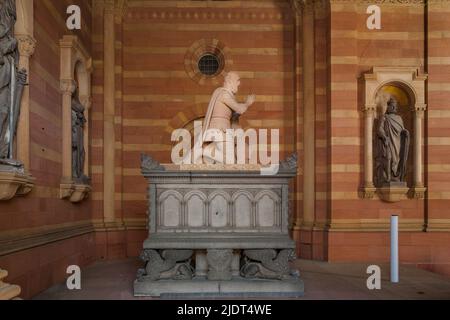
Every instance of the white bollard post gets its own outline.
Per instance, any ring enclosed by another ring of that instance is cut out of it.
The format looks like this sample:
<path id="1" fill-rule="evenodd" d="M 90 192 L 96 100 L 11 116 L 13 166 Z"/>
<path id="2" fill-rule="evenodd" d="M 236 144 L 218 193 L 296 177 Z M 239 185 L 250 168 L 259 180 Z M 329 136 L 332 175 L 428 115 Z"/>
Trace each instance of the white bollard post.
<path id="1" fill-rule="evenodd" d="M 398 233 L 398 218 L 400 218 L 396 215 L 391 216 L 391 282 L 394 283 L 398 283 L 399 281 L 399 266 Z"/>

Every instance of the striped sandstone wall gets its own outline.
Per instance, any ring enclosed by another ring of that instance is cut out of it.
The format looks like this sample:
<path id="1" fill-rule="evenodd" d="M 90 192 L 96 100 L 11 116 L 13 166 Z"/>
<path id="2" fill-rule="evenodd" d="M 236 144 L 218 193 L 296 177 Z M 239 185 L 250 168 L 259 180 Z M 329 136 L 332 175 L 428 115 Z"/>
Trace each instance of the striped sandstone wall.
<path id="1" fill-rule="evenodd" d="M 449 173 L 445 163 L 447 148 L 445 136 L 449 133 L 445 128 L 449 69 L 444 58 L 449 54 L 448 37 L 449 25 L 444 16 L 450 7 L 448 1 L 430 5 L 428 10 L 422 5 L 414 4 L 380 5 L 382 12 L 382 30 L 369 31 L 366 27 L 366 5 L 345 1 L 333 1 L 331 8 L 331 98 L 330 113 L 331 119 L 330 134 L 331 153 L 330 164 L 331 174 L 329 256 L 330 261 L 386 261 L 389 257 L 388 223 L 390 214 L 400 214 L 400 258 L 402 262 L 428 266 L 433 269 L 450 273 L 449 264 L 450 260 L 448 212 L 443 209 L 448 197 L 445 175 Z M 364 73 L 369 71 L 374 66 L 418 66 L 422 72 L 429 72 L 428 95 L 429 108 L 426 113 L 425 156 L 426 185 L 429 189 L 426 200 L 410 199 L 394 204 L 385 203 L 377 198 L 372 200 L 362 199 L 358 191 L 363 183 L 363 140 L 364 134 L 362 104 L 358 97 L 359 90 L 364 90 L 359 85 L 358 78 Z"/>
<path id="2" fill-rule="evenodd" d="M 227 69 L 239 72 L 243 79 L 239 98 L 244 99 L 247 94 L 256 94 L 258 100 L 242 120 L 249 127 L 255 128 L 280 129 L 281 139 L 281 156 L 294 152 L 294 77 L 293 66 L 294 34 L 293 15 L 289 1 L 220 1 L 214 2 L 192 1 L 128 1 L 126 9 L 116 14 L 115 29 L 115 89 L 116 93 L 115 124 L 116 161 L 115 166 L 115 213 L 116 225 L 107 227 L 97 235 L 98 254 L 102 256 L 116 256 L 137 255 L 146 234 L 146 183 L 140 173 L 140 152 L 146 152 L 161 162 L 169 163 L 172 144 L 170 140 L 172 131 L 185 126 L 205 113 L 211 94 L 224 80 L 219 78 L 217 84 L 209 83 L 202 85 L 191 79 L 185 68 L 185 60 L 190 47 L 196 42 L 205 39 L 217 39 L 226 46 Z M 102 107 L 104 95 L 103 73 L 104 59 L 104 44 L 102 11 L 99 7 L 98 13 L 94 8 L 94 107 L 93 128 L 94 218 L 100 222 L 104 213 L 103 176 L 103 143 L 102 139 L 104 118 Z"/>
<path id="3" fill-rule="evenodd" d="M 82 31 L 73 33 L 79 36 L 87 50 L 91 51 L 91 0 L 40 0 L 34 2 L 34 36 L 37 42 L 35 52 L 30 61 L 30 152 L 31 162 L 29 170 L 36 179 L 36 186 L 28 196 L 0 203 L 0 265 L 9 271 L 9 280 L 21 286 L 23 298 L 28 298 L 64 279 L 67 266 L 73 264 L 83 266 L 92 261 L 94 256 L 94 237 L 91 219 L 91 204 L 89 200 L 77 205 L 59 199 L 59 185 L 61 180 L 62 136 L 61 128 L 62 102 L 59 75 L 60 62 L 59 41 L 64 35 L 72 33 L 66 29 L 66 8 L 72 4 L 79 4 L 83 13 Z"/>

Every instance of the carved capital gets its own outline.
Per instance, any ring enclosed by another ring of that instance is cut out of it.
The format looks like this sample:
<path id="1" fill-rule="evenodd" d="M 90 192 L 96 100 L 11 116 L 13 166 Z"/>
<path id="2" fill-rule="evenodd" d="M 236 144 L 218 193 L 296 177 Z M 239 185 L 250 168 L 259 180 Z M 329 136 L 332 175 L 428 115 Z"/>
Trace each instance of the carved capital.
<path id="1" fill-rule="evenodd" d="M 369 115 L 373 115 L 375 113 L 376 109 L 376 105 L 365 105 L 362 110 L 367 114 Z"/>
<path id="2" fill-rule="evenodd" d="M 424 116 L 424 113 L 427 109 L 427 105 L 425 104 L 416 104 L 413 109 L 413 111 L 417 114 L 415 115 L 421 118 Z"/>
<path id="3" fill-rule="evenodd" d="M 411 197 L 415 199 L 423 199 L 425 198 L 425 194 L 427 190 L 427 188 L 423 186 L 416 186 L 412 188 L 411 187 L 410 193 Z"/>
<path id="4" fill-rule="evenodd" d="M 373 185 L 368 184 L 368 185 L 362 188 L 362 198 L 365 199 L 373 199 L 375 195 L 377 190 L 376 189 Z"/>
<path id="5" fill-rule="evenodd" d="M 31 57 L 34 53 L 37 41 L 35 40 L 33 36 L 29 35 L 20 35 L 20 34 L 15 36 L 18 42 L 19 52 L 21 56 L 27 57 Z"/>
<path id="6" fill-rule="evenodd" d="M 74 92 L 76 88 L 76 83 L 74 80 L 70 79 L 62 79 L 60 83 L 60 89 L 62 94 L 72 95 Z"/>

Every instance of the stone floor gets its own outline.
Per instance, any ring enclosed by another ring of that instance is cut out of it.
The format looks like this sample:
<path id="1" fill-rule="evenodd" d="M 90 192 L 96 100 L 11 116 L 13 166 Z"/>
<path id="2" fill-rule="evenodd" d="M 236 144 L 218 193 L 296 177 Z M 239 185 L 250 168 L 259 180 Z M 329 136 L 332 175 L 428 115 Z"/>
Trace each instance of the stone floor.
<path id="1" fill-rule="evenodd" d="M 301 299 L 438 299 L 450 299 L 450 278 L 415 268 L 401 266 L 400 271 L 400 284 L 393 284 L 389 283 L 389 265 L 381 265 L 382 273 L 382 290 L 368 290 L 366 286 L 367 277 L 366 270 L 368 264 L 334 264 L 312 261 L 300 260 L 295 263 L 301 271 L 301 276 L 305 283 L 305 296 Z M 58 285 L 35 297 L 36 300 L 49 300 L 133 299 L 132 289 L 137 269 L 142 266 L 138 259 L 130 259 L 119 261 L 100 262 L 82 271 L 82 290 L 76 291 L 69 291 L 64 284 Z"/>

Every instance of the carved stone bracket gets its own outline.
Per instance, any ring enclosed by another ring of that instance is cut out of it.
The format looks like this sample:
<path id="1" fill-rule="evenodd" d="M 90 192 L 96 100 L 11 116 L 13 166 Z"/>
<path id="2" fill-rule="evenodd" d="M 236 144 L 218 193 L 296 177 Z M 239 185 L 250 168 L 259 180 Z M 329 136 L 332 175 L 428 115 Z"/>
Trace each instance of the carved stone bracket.
<path id="1" fill-rule="evenodd" d="M 193 255 L 193 250 L 164 250 L 160 253 L 155 250 L 150 250 L 146 249 L 142 253 L 140 257 L 146 264 L 145 269 L 139 271 L 138 277 L 141 279 L 147 279 L 154 281 L 166 279 L 181 280 L 188 280 L 192 279 L 194 272 L 190 262 Z"/>
<path id="2" fill-rule="evenodd" d="M 299 276 L 298 271 L 290 268 L 289 263 L 297 258 L 293 249 L 287 249 L 279 251 L 272 249 L 264 249 L 262 250 L 245 250 L 243 254 L 245 262 L 241 269 L 241 275 L 246 278 L 254 278 L 271 279 L 282 280 L 292 278 L 298 278 Z"/>
<path id="3" fill-rule="evenodd" d="M 9 284 L 2 281 L 8 276 L 8 272 L 5 270 L 0 269 L 0 300 L 15 300 L 20 295 L 21 291 L 21 290 L 20 286 L 14 285 Z"/>
<path id="4" fill-rule="evenodd" d="M 15 171 L 8 172 L 0 171 L 0 201 L 7 201 L 17 196 L 23 196 L 27 194 L 31 191 L 34 186 L 34 182 L 35 180 L 32 176 L 28 174 Z"/>
<path id="5" fill-rule="evenodd" d="M 71 182 L 67 183 L 62 183 L 60 186 L 60 198 L 62 199 L 66 199 L 73 203 L 77 203 L 81 202 L 87 198 L 93 188 L 89 185 L 83 184 L 78 184 Z"/>
<path id="6" fill-rule="evenodd" d="M 377 189 L 379 195 L 382 200 L 391 203 L 399 202 L 400 201 L 406 199 L 409 189 L 406 185 L 406 182 L 403 186 L 401 185 L 396 185 L 384 186 L 380 188 Z"/>

